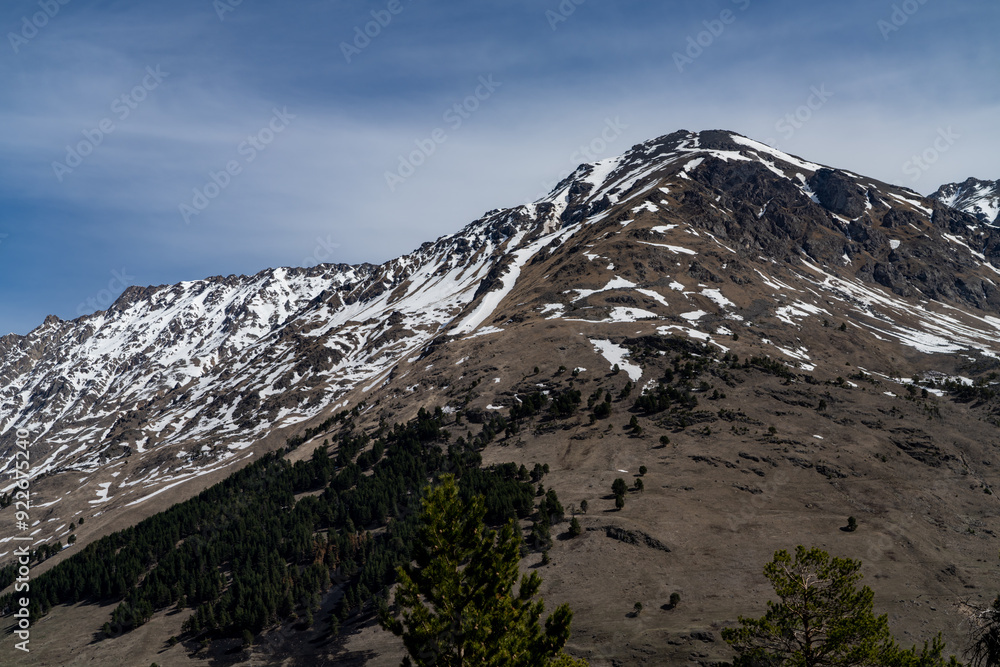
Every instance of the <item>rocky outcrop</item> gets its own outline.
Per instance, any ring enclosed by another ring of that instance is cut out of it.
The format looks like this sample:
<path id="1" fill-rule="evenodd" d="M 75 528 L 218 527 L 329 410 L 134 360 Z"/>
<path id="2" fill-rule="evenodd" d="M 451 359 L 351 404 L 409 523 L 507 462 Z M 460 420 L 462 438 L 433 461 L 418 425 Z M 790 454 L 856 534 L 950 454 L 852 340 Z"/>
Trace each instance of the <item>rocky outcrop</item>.
<path id="1" fill-rule="evenodd" d="M 853 219 L 862 215 L 866 211 L 867 193 L 854 180 L 845 174 L 831 169 L 820 169 L 807 181 L 823 206 L 834 213 Z"/>

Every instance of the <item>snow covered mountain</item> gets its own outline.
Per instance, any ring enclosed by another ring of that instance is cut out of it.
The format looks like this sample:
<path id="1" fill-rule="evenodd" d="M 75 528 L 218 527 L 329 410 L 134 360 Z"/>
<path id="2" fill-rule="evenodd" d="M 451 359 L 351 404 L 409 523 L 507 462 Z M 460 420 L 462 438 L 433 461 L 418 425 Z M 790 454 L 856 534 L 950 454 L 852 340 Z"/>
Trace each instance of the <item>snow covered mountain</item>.
<path id="1" fill-rule="evenodd" d="M 533 322 L 588 331 L 590 354 L 625 361 L 613 338 L 625 331 L 681 335 L 722 345 L 739 329 L 745 344 L 809 371 L 835 354 L 813 339 L 818 321 L 845 323 L 866 342 L 873 365 L 891 349 L 926 370 L 953 374 L 934 354 L 1000 358 L 1000 234 L 964 211 L 969 181 L 941 200 L 787 155 L 733 132 L 678 132 L 633 147 L 621 156 L 581 166 L 541 201 L 491 212 L 459 231 L 382 265 L 324 265 L 310 269 L 278 268 L 250 276 L 217 277 L 170 286 L 129 288 L 108 310 L 67 322 L 52 316 L 28 335 L 0 338 L 0 454 L 11 450 L 19 427 L 31 431 L 36 491 L 55 510 L 72 492 L 75 507 L 108 511 L 142 504 L 165 490 L 248 459 L 258 444 L 361 402 L 396 401 L 435 376 L 438 387 L 458 381 L 423 360 L 436 351 L 493 341 Z M 2 456 L 0 491 L 11 489 L 13 456 Z M 38 526 L 38 539 L 63 538 L 56 521 Z"/>
<path id="2" fill-rule="evenodd" d="M 947 205 L 971 214 L 977 217 L 983 223 L 995 225 L 1000 224 L 1000 181 L 985 181 L 974 178 L 970 178 L 963 182 L 942 185 L 931 197 Z"/>
<path id="3" fill-rule="evenodd" d="M 66 322 L 52 316 L 27 336 L 10 335 L 0 339 L 0 376 L 3 380 L 0 408 L 0 450 L 12 447 L 18 427 L 32 432 L 33 475 L 71 473 L 77 476 L 122 466 L 128 471 L 109 488 L 106 483 L 97 488 L 96 499 L 104 503 L 121 489 L 135 502 L 147 496 L 139 490 L 172 485 L 234 461 L 239 452 L 277 428 L 288 427 L 335 407 L 341 395 L 384 374 L 401 360 L 423 348 L 471 302 L 509 252 L 516 256 L 551 240 L 549 208 L 493 212 L 462 231 L 381 266 L 324 265 L 311 269 L 274 269 L 251 276 L 218 277 L 168 286 L 128 289 L 107 311 Z M 456 330 L 472 330 L 488 312 L 489 299 L 457 324 Z M 12 459 L 0 466 L 0 475 L 11 476 Z"/>
<path id="4" fill-rule="evenodd" d="M 933 197 L 786 154 L 731 131 L 677 132 L 631 147 L 624 155 L 580 166 L 540 201 L 492 211 L 458 231 L 382 265 L 287 268 L 126 291 L 109 310 L 66 322 L 52 316 L 28 335 L 0 338 L 0 492 L 11 490 L 16 430 L 30 431 L 34 544 L 66 540 L 76 520 L 76 543 L 36 567 L 46 568 L 93 540 L 185 498 L 254 457 L 350 408 L 352 425 L 366 434 L 440 406 L 453 443 L 532 395 L 579 396 L 581 405 L 559 420 L 545 413 L 505 431 L 481 449 L 482 463 L 552 464 L 545 482 L 567 505 L 590 502 L 581 538 L 555 541 L 545 581 L 574 607 L 576 648 L 596 665 L 712 663 L 729 658 L 711 633 L 766 599 L 758 565 L 794 541 L 865 559 L 891 618 L 916 642 L 941 628 L 952 648 L 964 633 L 962 603 L 988 604 L 994 597 L 998 426 L 1000 410 L 1000 229 L 987 219 L 996 213 L 995 184 L 973 181 L 943 188 Z M 116 664 L 133 646 L 147 646 L 150 663 L 183 620 L 171 612 L 118 641 L 95 642 L 87 629 L 71 648 L 62 637 L 78 611 L 94 629 L 105 623 L 106 608 L 55 609 L 36 630 L 53 632 L 48 663 Z M 302 640 L 285 652 L 316 650 L 337 664 L 347 653 L 370 656 L 386 648 L 382 634 L 358 631 L 337 642 Z M 606 498 L 613 480 L 647 466 L 645 492 L 619 513 Z M 685 602 L 668 613 L 629 617 L 633 599 L 655 610 L 679 589 Z M 342 427 L 334 424 L 286 456 L 297 461 Z M 0 533 L 0 567 L 10 562 L 14 545 Z M 603 397 L 610 408 L 601 418 L 581 404 Z M 859 519 L 857 533 L 838 530 L 848 515 Z M 13 506 L 0 509 L 0 523 L 14 526 Z M 607 610 L 629 600 L 618 616 Z"/>

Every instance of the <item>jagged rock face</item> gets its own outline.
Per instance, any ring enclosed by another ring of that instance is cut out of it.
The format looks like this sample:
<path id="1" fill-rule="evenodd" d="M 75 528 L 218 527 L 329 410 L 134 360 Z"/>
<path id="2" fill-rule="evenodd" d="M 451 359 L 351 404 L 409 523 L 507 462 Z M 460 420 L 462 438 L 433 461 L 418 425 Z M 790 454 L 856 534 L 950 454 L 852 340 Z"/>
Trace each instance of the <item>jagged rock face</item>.
<path id="1" fill-rule="evenodd" d="M 953 205 L 976 184 L 942 189 L 933 201 L 907 190 L 803 160 L 730 132 L 677 132 L 635 146 L 622 156 L 579 167 L 540 202 L 489 212 L 460 231 L 382 265 L 323 265 L 310 269 L 273 269 L 251 276 L 216 277 L 177 285 L 128 289 L 107 311 L 66 322 L 52 316 L 28 335 L 0 338 L 0 454 L 10 450 L 18 426 L 34 433 L 35 476 L 88 475 L 84 493 L 107 509 L 138 502 L 165 485 L 192 479 L 209 467 L 238 464 L 242 450 L 271 433 L 380 396 L 431 352 L 457 341 L 535 322 L 584 322 L 579 326 L 637 326 L 709 340 L 736 326 L 754 326 L 763 352 L 809 366 L 808 344 L 794 334 L 807 314 L 848 322 L 875 347 L 888 339 L 903 356 L 942 353 L 997 354 L 998 322 L 983 315 L 1000 311 L 1000 240 L 995 229 Z M 10 477 L 12 457 L 4 456 L 0 474 Z"/>
<path id="2" fill-rule="evenodd" d="M 821 204 L 829 211 L 850 218 L 858 218 L 865 212 L 868 199 L 864 190 L 851 178 L 846 175 L 830 169 L 819 169 L 809 180 L 809 184 L 815 192 Z"/>
<path id="3" fill-rule="evenodd" d="M 973 215 L 982 223 L 995 226 L 1000 224 L 1000 180 L 994 181 L 986 181 L 974 178 L 970 178 L 963 182 L 943 185 L 929 197 L 943 203 L 947 206 Z"/>

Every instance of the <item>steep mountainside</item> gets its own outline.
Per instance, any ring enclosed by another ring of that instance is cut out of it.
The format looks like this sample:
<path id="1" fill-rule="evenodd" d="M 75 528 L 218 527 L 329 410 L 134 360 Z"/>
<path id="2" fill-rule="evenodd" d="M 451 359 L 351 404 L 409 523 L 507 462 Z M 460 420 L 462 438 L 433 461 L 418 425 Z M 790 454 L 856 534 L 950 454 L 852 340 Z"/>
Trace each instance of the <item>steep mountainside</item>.
<path id="1" fill-rule="evenodd" d="M 580 166 L 541 201 L 491 212 L 462 230 L 381 266 L 330 265 L 129 290 L 107 311 L 68 322 L 52 317 L 28 336 L 1 338 L 0 474 L 10 478 L 16 428 L 31 430 L 37 541 L 66 540 L 73 517 L 87 517 L 78 545 L 42 565 L 44 569 L 97 536 L 200 489 L 202 482 L 346 408 L 355 408 L 360 429 L 406 421 L 423 408 L 442 407 L 454 439 L 498 415 L 515 424 L 481 453 L 485 463 L 550 464 L 546 487 L 557 489 L 566 507 L 589 500 L 583 537 L 554 542 L 552 564 L 543 568 L 546 599 L 569 601 L 577 612 L 571 649 L 596 665 L 712 663 L 729 656 L 716 631 L 740 615 L 759 613 L 769 592 L 759 570 L 775 549 L 809 543 L 860 559 L 898 636 L 909 644 L 942 630 L 954 651 L 967 626 L 967 603 L 992 599 L 996 585 L 997 455 L 1000 408 L 992 388 L 1000 363 L 1000 232 L 978 214 L 996 210 L 978 181 L 943 188 L 934 197 L 793 157 L 729 131 L 678 132 L 635 146 L 622 156 Z M 81 664 L 127 653 L 165 664 L 211 664 L 179 645 L 160 646 L 181 624 L 164 613 L 142 630 L 92 646 L 89 625 L 34 664 Z M 396 656 L 400 646 L 359 622 L 337 646 L 309 644 L 312 665 L 344 654 Z M 578 389 L 582 397 L 567 415 L 518 419 L 511 411 L 536 394 L 555 398 Z M 649 468 L 644 490 L 617 513 L 607 495 L 616 476 L 632 479 L 641 464 Z M 56 610 L 38 625 L 39 638 L 90 612 Z M 329 425 L 294 453 L 303 458 L 340 427 Z M 589 415 L 607 395 L 611 417 Z M 858 517 L 858 532 L 840 531 L 849 514 Z M 685 602 L 675 610 L 665 604 L 676 590 Z M 10 556 L 9 540 L 0 540 L 0 565 Z M 651 612 L 627 618 L 637 600 Z M 290 651 L 278 638 L 262 650 Z M 368 664 L 398 664 L 383 656 Z"/>
<path id="2" fill-rule="evenodd" d="M 0 338 L 0 377 L 4 378 L 0 408 L 0 452 L 11 452 L 18 427 L 32 432 L 33 476 L 86 475 L 118 469 L 110 486 L 104 475 L 82 478 L 79 492 L 102 504 L 117 496 L 133 504 L 152 493 L 237 461 L 238 453 L 277 428 L 292 426 L 335 407 L 343 393 L 379 376 L 432 341 L 492 281 L 506 254 L 531 253 L 537 238 L 560 237 L 546 211 L 521 210 L 493 212 L 461 231 L 380 266 L 325 265 L 312 269 L 274 269 L 250 277 L 232 276 L 151 288 L 129 288 L 108 310 L 69 322 L 52 317 L 28 335 Z M 481 318 L 473 311 L 458 325 L 471 330 Z M 15 461 L 9 455 L 0 466 L 0 474 L 10 475 Z"/>

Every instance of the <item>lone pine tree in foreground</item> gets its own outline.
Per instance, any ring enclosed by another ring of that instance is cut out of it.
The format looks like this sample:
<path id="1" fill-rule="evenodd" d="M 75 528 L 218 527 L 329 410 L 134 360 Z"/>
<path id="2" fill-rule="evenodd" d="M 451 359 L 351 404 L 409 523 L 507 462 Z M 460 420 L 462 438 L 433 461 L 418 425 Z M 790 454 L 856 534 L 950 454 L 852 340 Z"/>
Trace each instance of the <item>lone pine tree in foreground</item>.
<path id="1" fill-rule="evenodd" d="M 545 608 L 542 600 L 533 601 L 542 580 L 536 573 L 521 577 L 517 592 L 513 591 L 519 575 L 520 530 L 513 521 L 494 531 L 484 524 L 485 508 L 482 497 L 475 497 L 469 502 L 461 501 L 455 477 L 446 475 L 425 495 L 413 563 L 398 569 L 398 585 L 394 599 L 400 618 L 384 612 L 380 620 L 385 628 L 402 638 L 409 655 L 403 662 L 404 666 L 458 667 L 462 666 L 529 667 L 556 665 L 581 667 L 587 664 L 560 653 L 570 634 L 571 611 L 565 603 L 546 619 L 544 631 L 538 621 Z"/>
<path id="2" fill-rule="evenodd" d="M 747 667 L 760 665 L 805 667 L 842 666 L 929 667 L 957 666 L 956 658 L 944 659 L 942 655 L 944 648 L 940 635 L 921 649 L 902 650 L 890 635 L 886 614 L 876 617 L 873 612 L 873 591 L 865 585 L 859 590 L 855 587 L 861 578 L 860 561 L 834 557 L 819 549 L 798 546 L 793 559 L 785 550 L 776 552 L 773 561 L 765 565 L 764 572 L 781 601 L 767 603 L 767 613 L 759 619 L 739 617 L 741 627 L 723 629 L 722 636 L 738 653 L 734 663 L 735 667 Z"/>

